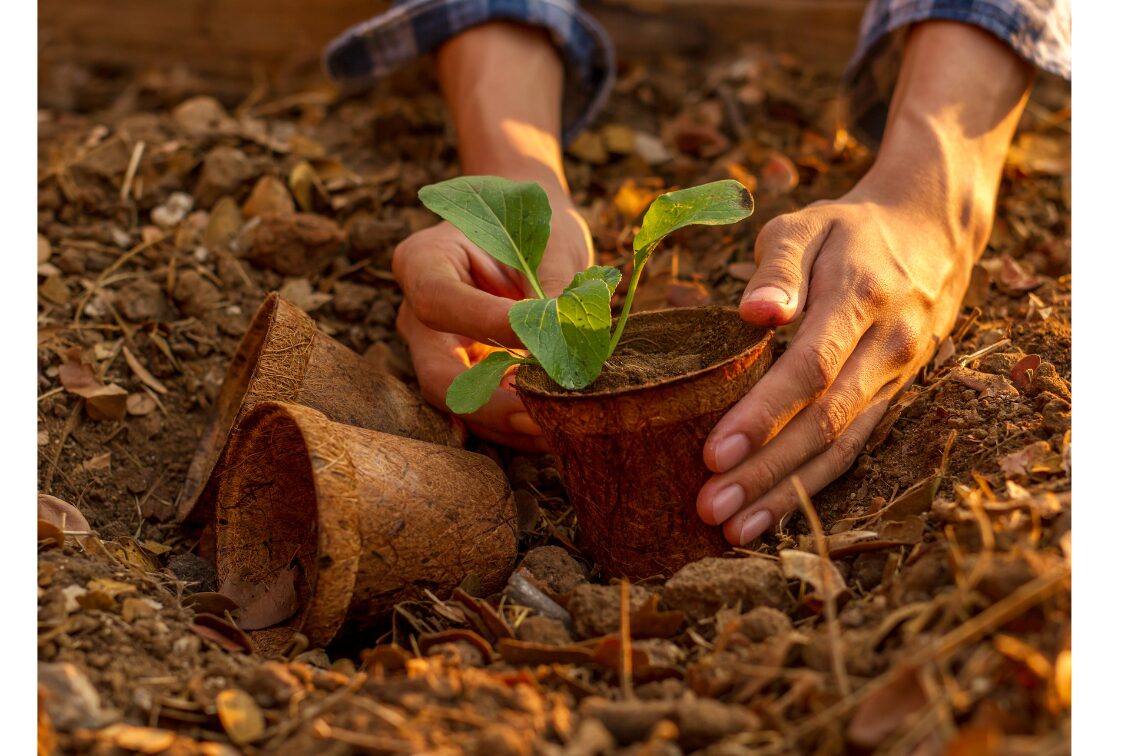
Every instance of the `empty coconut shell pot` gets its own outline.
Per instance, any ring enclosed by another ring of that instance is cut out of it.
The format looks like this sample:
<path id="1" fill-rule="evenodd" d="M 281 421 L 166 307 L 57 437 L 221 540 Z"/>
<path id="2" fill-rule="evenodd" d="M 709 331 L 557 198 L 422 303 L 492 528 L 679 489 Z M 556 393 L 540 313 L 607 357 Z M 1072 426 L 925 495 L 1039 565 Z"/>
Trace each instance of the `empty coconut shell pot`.
<path id="1" fill-rule="evenodd" d="M 494 461 L 475 453 L 334 422 L 321 413 L 299 404 L 261 403 L 242 419 L 221 461 L 216 506 L 217 572 L 220 590 L 241 605 L 234 615 L 244 629 L 262 631 L 258 642 L 265 650 L 301 631 L 313 647 L 323 647 L 346 629 L 359 634 L 372 627 L 400 601 L 422 597 L 424 588 L 445 595 L 472 574 L 488 592 L 503 587 L 517 554 L 516 509 L 508 482 Z"/>
<path id="2" fill-rule="evenodd" d="M 244 416 L 259 402 L 270 401 L 292 402 L 317 409 L 332 420 L 397 435 L 457 447 L 463 446 L 465 436 L 459 423 L 430 406 L 395 377 L 368 362 L 347 347 L 323 333 L 306 313 L 272 292 L 260 306 L 233 357 L 214 408 L 189 467 L 178 510 L 178 520 L 201 524 L 210 522 L 216 493 L 215 469 L 230 435 Z"/>
<path id="3" fill-rule="evenodd" d="M 703 462 L 703 446 L 713 426 L 766 372 L 772 360 L 771 331 L 744 323 L 735 307 L 713 306 L 631 314 L 618 349 L 596 382 L 584 390 L 567 391 L 554 384 L 540 367 L 522 365 L 515 381 L 520 396 L 559 461 L 565 483 L 576 513 L 583 544 L 607 576 L 640 579 L 660 574 L 668 576 L 691 561 L 725 552 L 729 547 L 718 527 L 702 523 L 696 512 L 697 493 L 711 475 Z"/>

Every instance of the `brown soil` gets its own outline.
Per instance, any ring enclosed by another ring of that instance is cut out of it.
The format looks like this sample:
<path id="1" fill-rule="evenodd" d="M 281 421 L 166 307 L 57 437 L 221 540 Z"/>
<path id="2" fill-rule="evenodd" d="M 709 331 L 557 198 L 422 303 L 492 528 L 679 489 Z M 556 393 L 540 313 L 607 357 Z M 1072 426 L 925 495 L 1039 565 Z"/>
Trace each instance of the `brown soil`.
<path id="1" fill-rule="evenodd" d="M 1070 187 L 1069 156 L 1070 96 L 1066 85 L 1041 79 L 1002 182 L 997 225 L 947 350 L 895 408 L 853 468 L 816 498 L 841 588 L 831 624 L 817 583 L 788 552 L 815 549 L 807 523 L 791 516 L 762 541 L 728 556 L 750 580 L 701 580 L 716 562 L 674 581 L 644 580 L 622 605 L 620 588 L 604 586 L 578 539 L 577 523 L 552 459 L 471 443 L 505 470 L 516 499 L 523 565 L 501 593 L 489 593 L 470 578 L 455 595 L 421 594 L 400 602 L 376 629 L 324 650 L 296 637 L 276 659 L 253 654 L 214 596 L 216 577 L 194 530 L 171 523 L 187 468 L 240 338 L 267 291 L 283 288 L 313 316 L 323 332 L 412 385 L 412 372 L 393 325 L 400 298 L 389 271 L 397 241 L 435 220 L 417 204 L 416 189 L 458 170 L 441 100 L 423 70 L 409 70 L 362 98 L 332 101 L 318 93 L 252 93 L 245 103 L 186 99 L 181 77 L 150 72 L 120 90 L 101 84 L 104 71 L 40 79 L 85 94 L 49 93 L 40 102 L 82 102 L 83 112 L 42 109 L 39 116 L 39 489 L 76 504 L 98 534 L 40 548 L 37 579 L 41 741 L 67 752 L 179 754 L 413 752 L 460 753 L 835 753 L 850 750 L 1029 753 L 1068 751 L 1070 726 Z M 837 137 L 835 78 L 785 56 L 749 49 L 623 62 L 613 100 L 585 143 L 574 146 L 566 169 L 603 264 L 625 265 L 640 198 L 666 188 L 739 175 L 756 190 L 755 220 L 735 227 L 687 229 L 666 242 L 640 290 L 642 307 L 736 302 L 744 287 L 755 234 L 771 217 L 847 191 L 870 164 L 866 151 Z M 107 418 L 61 384 L 77 367 L 74 349 L 99 380 L 127 391 L 129 412 Z M 281 192 L 302 162 L 319 176 L 303 220 L 279 221 Z M 664 139 L 671 160 L 624 152 L 625 127 Z M 779 187 L 764 167 L 787 158 L 797 167 L 798 186 Z M 299 234 L 319 244 L 317 260 L 287 254 Z M 271 177 L 247 211 L 273 217 L 261 229 L 241 209 L 264 176 Z M 1040 364 L 1009 391 L 1013 368 L 1030 353 Z M 134 148 L 146 145 L 132 181 L 126 181 Z M 263 248 L 275 239 L 284 256 L 273 262 Z M 440 548 L 469 538 L 457 532 L 440 537 Z"/>
<path id="2" fill-rule="evenodd" d="M 653 384 L 709 369 L 726 361 L 759 342 L 767 330 L 754 327 L 741 320 L 734 308 L 715 307 L 679 309 L 631 315 L 615 353 L 604 366 L 598 378 L 590 386 L 578 391 L 568 392 L 557 386 L 544 371 L 524 365 L 517 378 L 519 385 L 546 394 L 567 396 L 612 394 L 625 389 Z"/>

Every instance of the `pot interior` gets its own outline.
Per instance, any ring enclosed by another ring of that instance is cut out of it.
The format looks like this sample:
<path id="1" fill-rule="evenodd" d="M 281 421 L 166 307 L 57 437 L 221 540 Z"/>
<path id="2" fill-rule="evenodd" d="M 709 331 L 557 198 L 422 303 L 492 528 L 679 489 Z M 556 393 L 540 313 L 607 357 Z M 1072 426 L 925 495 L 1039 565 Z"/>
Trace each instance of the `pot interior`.
<path id="1" fill-rule="evenodd" d="M 289 600 L 287 582 L 294 586 L 296 610 L 277 619 L 299 628 L 315 587 L 315 564 L 318 548 L 317 491 L 306 439 L 295 417 L 274 407 L 262 405 L 250 416 L 244 432 L 234 438 L 234 445 L 225 458 L 224 479 L 216 507 L 218 580 L 220 591 L 240 602 L 238 597 L 268 591 L 269 599 L 282 605 Z"/>
<path id="2" fill-rule="evenodd" d="M 707 306 L 654 311 L 632 314 L 614 355 L 607 362 L 596 381 L 584 389 L 569 391 L 557 385 L 541 368 L 523 365 L 517 373 L 517 382 L 525 391 L 550 396 L 598 396 L 636 390 L 682 379 L 688 379 L 711 370 L 751 349 L 760 348 L 769 330 L 749 324 L 740 318 L 737 307 Z"/>

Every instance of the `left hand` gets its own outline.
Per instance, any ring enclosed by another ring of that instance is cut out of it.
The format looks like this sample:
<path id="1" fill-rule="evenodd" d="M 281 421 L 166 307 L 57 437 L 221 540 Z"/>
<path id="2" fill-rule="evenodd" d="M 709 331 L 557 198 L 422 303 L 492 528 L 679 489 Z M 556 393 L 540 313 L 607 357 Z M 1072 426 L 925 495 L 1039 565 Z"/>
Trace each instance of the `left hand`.
<path id="1" fill-rule="evenodd" d="M 711 524 L 722 524 L 726 539 L 735 546 L 753 541 L 798 504 L 790 478 L 797 475 L 810 496 L 850 468 L 892 399 L 913 379 L 951 329 L 966 290 L 980 235 L 965 233 L 959 221 L 917 199 L 902 201 L 872 192 L 865 181 L 840 200 L 819 202 L 766 224 L 754 245 L 758 268 L 741 299 L 740 314 L 749 323 L 772 327 L 803 318 L 790 346 L 759 383 L 724 416 L 711 433 L 704 450 L 705 464 L 716 474 L 703 486 L 696 504 L 701 518 Z"/>

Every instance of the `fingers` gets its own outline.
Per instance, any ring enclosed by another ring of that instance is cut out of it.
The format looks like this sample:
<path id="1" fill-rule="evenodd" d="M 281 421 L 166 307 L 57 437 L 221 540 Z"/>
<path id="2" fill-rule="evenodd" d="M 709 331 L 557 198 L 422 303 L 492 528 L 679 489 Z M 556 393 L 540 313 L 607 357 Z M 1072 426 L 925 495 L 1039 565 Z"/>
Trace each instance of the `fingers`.
<path id="1" fill-rule="evenodd" d="M 477 350 L 457 336 L 432 330 L 417 319 L 412 308 L 403 303 L 398 316 L 398 329 L 410 346 L 411 357 L 423 396 L 429 403 L 447 412 L 445 398 L 451 381 L 470 366 L 469 352 Z M 478 411 L 461 417 L 475 434 L 489 440 L 526 450 L 546 450 L 539 428 L 532 420 L 515 392 L 509 388 L 501 387 L 495 390 L 489 402 Z"/>
<path id="2" fill-rule="evenodd" d="M 858 416 L 828 450 L 808 462 L 793 473 L 799 477 L 804 488 L 811 497 L 846 471 L 852 465 L 864 446 L 871 431 L 884 415 L 893 391 L 889 384 L 887 390 L 871 403 L 865 412 Z M 727 520 L 722 530 L 727 541 L 734 545 L 743 545 L 755 540 L 797 507 L 799 503 L 789 475 L 768 492 Z"/>
<path id="3" fill-rule="evenodd" d="M 793 320 L 802 312 L 807 296 L 811 268 L 819 251 L 826 242 L 831 227 L 821 214 L 801 212 L 777 217 L 765 225 L 758 236 L 755 245 L 757 269 L 742 296 L 739 308 L 741 316 L 750 323 L 768 327 L 785 324 Z"/>
<path id="4" fill-rule="evenodd" d="M 417 233 L 396 248 L 393 263 L 394 274 L 419 322 L 435 331 L 458 334 L 481 342 L 511 347 L 521 346 L 508 321 L 508 311 L 515 300 L 491 292 L 505 292 L 514 287 L 496 267 L 479 259 L 477 255 L 449 237 L 440 226 Z"/>
<path id="5" fill-rule="evenodd" d="M 898 376 L 899 372 L 886 353 L 886 342 L 872 331 L 862 341 L 831 388 L 799 413 L 770 441 L 758 447 L 736 466 L 706 483 L 699 495 L 697 505 L 700 518 L 711 524 L 722 524 L 747 504 L 763 496 L 807 462 L 833 446 L 853 421 L 879 394 L 880 387 Z M 896 382 L 886 399 L 898 389 Z"/>
<path id="6" fill-rule="evenodd" d="M 803 408 L 825 393 L 839 375 L 867 327 L 840 298 L 819 303 L 810 310 L 791 344 L 754 388 L 725 414 L 710 434 L 704 449 L 704 462 L 713 472 L 723 473 L 733 468 L 776 434 Z"/>

